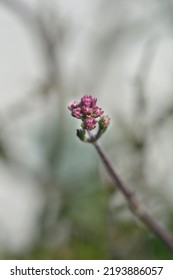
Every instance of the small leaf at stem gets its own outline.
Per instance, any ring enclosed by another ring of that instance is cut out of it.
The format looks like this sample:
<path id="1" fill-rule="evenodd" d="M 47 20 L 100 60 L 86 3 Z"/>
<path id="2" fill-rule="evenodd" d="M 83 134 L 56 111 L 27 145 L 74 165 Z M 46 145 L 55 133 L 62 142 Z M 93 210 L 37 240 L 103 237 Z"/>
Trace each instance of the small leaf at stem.
<path id="1" fill-rule="evenodd" d="M 86 134 L 85 129 L 77 129 L 77 133 L 76 134 L 79 139 L 83 142 L 87 141 L 86 140 Z"/>

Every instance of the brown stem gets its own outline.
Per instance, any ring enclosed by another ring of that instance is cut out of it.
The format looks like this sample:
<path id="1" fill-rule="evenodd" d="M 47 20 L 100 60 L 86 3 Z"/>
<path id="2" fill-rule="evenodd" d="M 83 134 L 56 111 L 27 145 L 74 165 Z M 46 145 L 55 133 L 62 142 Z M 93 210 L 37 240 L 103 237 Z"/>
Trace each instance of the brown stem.
<path id="1" fill-rule="evenodd" d="M 113 167 L 112 164 L 107 157 L 103 151 L 100 147 L 97 142 L 93 142 L 92 144 L 93 144 L 99 155 L 105 167 L 112 178 L 113 181 L 116 186 L 121 192 L 125 197 L 129 205 L 129 207 L 134 214 L 153 232 L 166 244 L 169 249 L 173 251 L 173 237 L 171 233 L 157 222 L 154 217 L 151 216 L 150 213 L 145 210 L 142 206 L 136 195 L 132 189 L 126 184 L 125 183 L 117 173 Z"/>

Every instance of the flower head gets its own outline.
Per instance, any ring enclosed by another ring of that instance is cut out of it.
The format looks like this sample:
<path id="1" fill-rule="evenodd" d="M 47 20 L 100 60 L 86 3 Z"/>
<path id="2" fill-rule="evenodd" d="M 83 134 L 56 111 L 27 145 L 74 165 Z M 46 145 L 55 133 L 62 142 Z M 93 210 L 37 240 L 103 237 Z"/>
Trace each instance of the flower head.
<path id="1" fill-rule="evenodd" d="M 71 115 L 72 113 L 72 116 L 77 118 L 80 119 L 81 119 L 82 116 L 81 109 L 82 108 L 78 107 L 73 109 Z"/>
<path id="2" fill-rule="evenodd" d="M 83 121 L 82 126 L 83 128 L 89 130 L 90 131 L 96 127 L 96 125 L 97 121 L 92 117 L 90 116 L 86 116 L 86 119 Z"/>
<path id="3" fill-rule="evenodd" d="M 102 116 L 99 121 L 99 124 L 102 129 L 105 129 L 109 126 L 110 122 L 110 118 L 107 116 Z"/>
<path id="4" fill-rule="evenodd" d="M 92 97 L 90 94 L 90 96 L 86 95 L 82 97 L 81 100 L 81 104 L 84 106 L 91 108 L 96 105 L 97 99 Z"/>
<path id="5" fill-rule="evenodd" d="M 96 106 L 94 107 L 93 108 L 93 112 L 92 113 L 94 118 L 96 118 L 102 115 L 104 112 L 100 107 Z"/>
<path id="6" fill-rule="evenodd" d="M 94 138 L 93 136 L 92 139 L 96 139 L 97 140 L 100 136 L 105 131 L 108 126 L 110 122 L 110 118 L 107 116 L 103 116 L 104 111 L 98 106 L 96 106 L 97 100 L 97 98 L 94 98 L 90 95 L 85 95 L 81 98 L 80 102 L 74 101 L 72 103 L 68 108 L 71 112 L 71 115 L 76 118 L 82 120 L 81 127 L 82 125 L 82 129 L 77 131 L 77 135 L 83 142 L 85 138 L 85 130 L 91 131 L 92 130 L 96 128 L 97 122 L 98 124 L 98 131 Z"/>
<path id="7" fill-rule="evenodd" d="M 84 115 L 88 115 L 92 114 L 92 108 L 86 106 L 82 106 L 81 108 L 82 112 Z"/>
<path id="8" fill-rule="evenodd" d="M 80 104 L 76 101 L 73 101 L 71 105 L 69 106 L 68 107 L 69 110 L 72 111 L 73 111 L 73 109 L 78 107 L 79 105 Z"/>

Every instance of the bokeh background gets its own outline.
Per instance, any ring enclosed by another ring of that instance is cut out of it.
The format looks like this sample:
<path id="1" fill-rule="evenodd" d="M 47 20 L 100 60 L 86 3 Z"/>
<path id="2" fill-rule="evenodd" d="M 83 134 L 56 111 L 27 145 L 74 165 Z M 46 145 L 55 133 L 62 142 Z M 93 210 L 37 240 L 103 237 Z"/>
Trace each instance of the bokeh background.
<path id="1" fill-rule="evenodd" d="M 137 193 L 141 201 L 148 209 L 152 215 L 173 233 L 173 81 L 172 77 L 173 63 L 173 0 L 147 0 L 44 0 L 0 0 L 0 175 L 0 259 L 172 259 L 173 255 L 157 237 L 145 227 L 129 212 L 126 202 L 122 196 L 114 187 L 92 146 L 83 144 L 75 136 L 79 121 L 70 117 L 67 107 L 73 100 L 78 100 L 82 95 L 89 93 L 98 98 L 99 104 L 111 118 L 111 125 L 100 142 L 121 175 Z"/>

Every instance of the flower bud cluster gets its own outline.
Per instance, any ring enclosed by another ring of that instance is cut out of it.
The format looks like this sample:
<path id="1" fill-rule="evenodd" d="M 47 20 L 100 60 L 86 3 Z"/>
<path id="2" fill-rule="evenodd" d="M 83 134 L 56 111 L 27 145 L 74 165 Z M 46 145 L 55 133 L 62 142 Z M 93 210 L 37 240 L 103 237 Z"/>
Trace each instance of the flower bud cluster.
<path id="1" fill-rule="evenodd" d="M 89 143 L 93 143 L 97 141 L 106 130 L 110 123 L 110 118 L 107 116 L 103 115 L 104 111 L 98 106 L 96 105 L 97 101 L 97 99 L 92 97 L 91 95 L 86 95 L 81 98 L 80 102 L 75 101 L 67 108 L 71 111 L 71 115 L 76 118 L 82 120 L 82 121 L 81 125 L 82 129 L 77 129 L 77 136 L 81 141 Z M 95 128 L 96 128 L 97 123 L 98 125 L 98 129 L 95 135 L 94 135 L 89 132 Z M 88 131 L 88 133 L 89 137 L 86 136 L 86 131 Z"/>
<path id="2" fill-rule="evenodd" d="M 96 106 L 97 100 L 98 99 L 94 98 L 90 95 L 86 95 L 81 98 L 80 102 L 74 101 L 73 102 L 68 108 L 71 112 L 71 115 L 76 118 L 82 120 L 82 125 L 81 123 L 82 128 L 90 131 L 94 129 L 95 128 L 98 121 L 97 118 L 102 116 L 104 112 L 100 107 Z"/>

